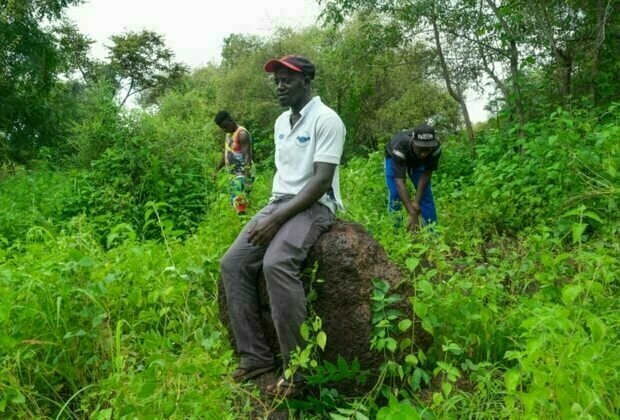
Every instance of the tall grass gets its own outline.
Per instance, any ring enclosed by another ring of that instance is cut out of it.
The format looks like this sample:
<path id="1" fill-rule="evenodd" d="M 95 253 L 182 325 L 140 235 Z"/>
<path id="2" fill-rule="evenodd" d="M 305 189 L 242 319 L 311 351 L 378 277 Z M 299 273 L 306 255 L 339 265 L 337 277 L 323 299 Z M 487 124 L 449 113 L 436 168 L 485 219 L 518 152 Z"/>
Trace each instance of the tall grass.
<path id="1" fill-rule="evenodd" d="M 620 161 L 617 109 L 604 114 L 559 111 L 545 120 L 530 123 L 521 139 L 509 128 L 483 132 L 476 161 L 456 140 L 447 144 L 433 185 L 441 224 L 412 237 L 387 217 L 381 153 L 351 159 L 341 171 L 346 211 L 341 217 L 362 223 L 386 249 L 416 290 L 412 305 L 424 328 L 434 335 L 434 346 L 425 354 L 413 353 L 404 366 L 393 360 L 372 397 L 349 401 L 328 388 L 294 407 L 296 417 L 399 418 L 394 416 L 504 418 L 607 418 L 620 416 L 619 308 L 620 248 L 617 239 L 620 229 L 617 211 Z M 183 235 L 173 233 L 188 220 L 175 219 L 175 204 L 182 201 L 185 188 L 162 190 L 132 209 L 139 221 L 91 211 L 75 211 L 76 173 L 43 171 L 18 174 L 0 183 L 0 230 L 0 413 L 6 417 L 47 418 L 132 418 L 139 417 L 248 418 L 257 392 L 232 383 L 227 377 L 235 361 L 219 320 L 216 299 L 219 259 L 250 216 L 238 218 L 230 207 L 224 178 L 209 182 L 201 215 Z M 261 168 L 252 198 L 252 213 L 268 200 L 272 168 Z M 388 319 L 383 332 L 411 327 Z"/>

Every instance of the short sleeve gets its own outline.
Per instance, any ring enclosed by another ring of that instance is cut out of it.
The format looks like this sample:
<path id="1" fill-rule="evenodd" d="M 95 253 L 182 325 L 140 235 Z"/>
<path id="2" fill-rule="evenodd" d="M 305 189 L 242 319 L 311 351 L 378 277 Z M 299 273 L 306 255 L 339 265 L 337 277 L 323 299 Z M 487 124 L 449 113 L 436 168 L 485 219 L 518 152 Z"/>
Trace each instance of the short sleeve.
<path id="1" fill-rule="evenodd" d="M 407 171 L 406 168 L 406 161 L 404 157 L 405 156 L 402 152 L 395 148 L 392 152 L 392 158 L 393 177 L 400 179 L 405 179 Z"/>
<path id="2" fill-rule="evenodd" d="M 346 131 L 345 127 L 341 119 L 336 115 L 332 115 L 321 119 L 318 123 L 316 131 L 316 147 L 313 162 L 321 162 L 339 165 L 342 154 L 345 140 Z"/>

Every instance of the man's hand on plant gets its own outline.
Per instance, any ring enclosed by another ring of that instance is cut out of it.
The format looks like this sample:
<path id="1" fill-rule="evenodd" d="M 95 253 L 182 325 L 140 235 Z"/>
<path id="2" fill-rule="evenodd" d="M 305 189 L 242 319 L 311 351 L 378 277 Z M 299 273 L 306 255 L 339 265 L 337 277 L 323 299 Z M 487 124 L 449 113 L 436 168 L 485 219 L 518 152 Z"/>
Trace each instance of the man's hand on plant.
<path id="1" fill-rule="evenodd" d="M 421 209 L 418 203 L 414 202 L 412 204 L 414 212 L 411 215 L 410 213 L 408 225 L 408 230 L 412 232 L 417 232 L 415 231 L 419 230 L 420 225 L 419 218 L 421 210 Z"/>
<path id="2" fill-rule="evenodd" d="M 419 229 L 419 213 L 415 213 L 411 215 L 410 214 L 408 225 L 407 227 L 409 231 L 414 232 L 418 231 Z"/>

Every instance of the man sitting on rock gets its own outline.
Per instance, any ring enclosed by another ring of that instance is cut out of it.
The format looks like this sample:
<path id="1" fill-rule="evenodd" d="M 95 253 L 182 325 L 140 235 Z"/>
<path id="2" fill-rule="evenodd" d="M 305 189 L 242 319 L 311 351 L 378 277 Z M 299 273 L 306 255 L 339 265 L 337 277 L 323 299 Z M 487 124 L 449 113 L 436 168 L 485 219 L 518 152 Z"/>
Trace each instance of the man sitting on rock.
<path id="1" fill-rule="evenodd" d="M 275 125 L 275 162 L 277 170 L 274 178 L 271 201 L 246 226 L 221 260 L 221 272 L 230 320 L 240 358 L 239 367 L 232 375 L 235 381 L 244 381 L 274 369 L 274 355 L 267 344 L 260 322 L 258 295 L 258 279 L 261 269 L 264 274 L 271 307 L 271 314 L 276 330 L 285 371 L 291 354 L 297 347 L 304 348 L 300 327 L 307 317 L 305 296 L 300 269 L 315 241 L 335 223 L 335 210 L 342 207 L 339 189 L 339 176 L 338 169 L 345 139 L 345 127 L 339 116 L 316 96 L 312 96 L 311 83 L 315 76 L 315 67 L 307 58 L 297 55 L 288 55 L 268 62 L 264 65 L 265 72 L 274 73 L 278 103 L 291 109 L 278 116 Z M 298 373 L 289 378 L 281 377 L 265 391 L 276 397 L 288 397 L 301 389 L 302 379 Z"/>

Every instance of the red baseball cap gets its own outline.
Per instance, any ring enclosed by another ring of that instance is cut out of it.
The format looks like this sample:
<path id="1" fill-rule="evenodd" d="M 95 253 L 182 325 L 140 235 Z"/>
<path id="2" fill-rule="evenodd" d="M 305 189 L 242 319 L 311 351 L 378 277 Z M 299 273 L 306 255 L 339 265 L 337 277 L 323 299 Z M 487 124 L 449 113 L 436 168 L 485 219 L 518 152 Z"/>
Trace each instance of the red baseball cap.
<path id="1" fill-rule="evenodd" d="M 287 55 L 279 59 L 272 59 L 265 63 L 264 70 L 269 73 L 273 73 L 277 71 L 279 67 L 283 66 L 293 71 L 302 73 L 310 77 L 310 79 L 314 79 L 315 75 L 315 67 L 313 63 L 305 57 L 298 55 Z"/>

